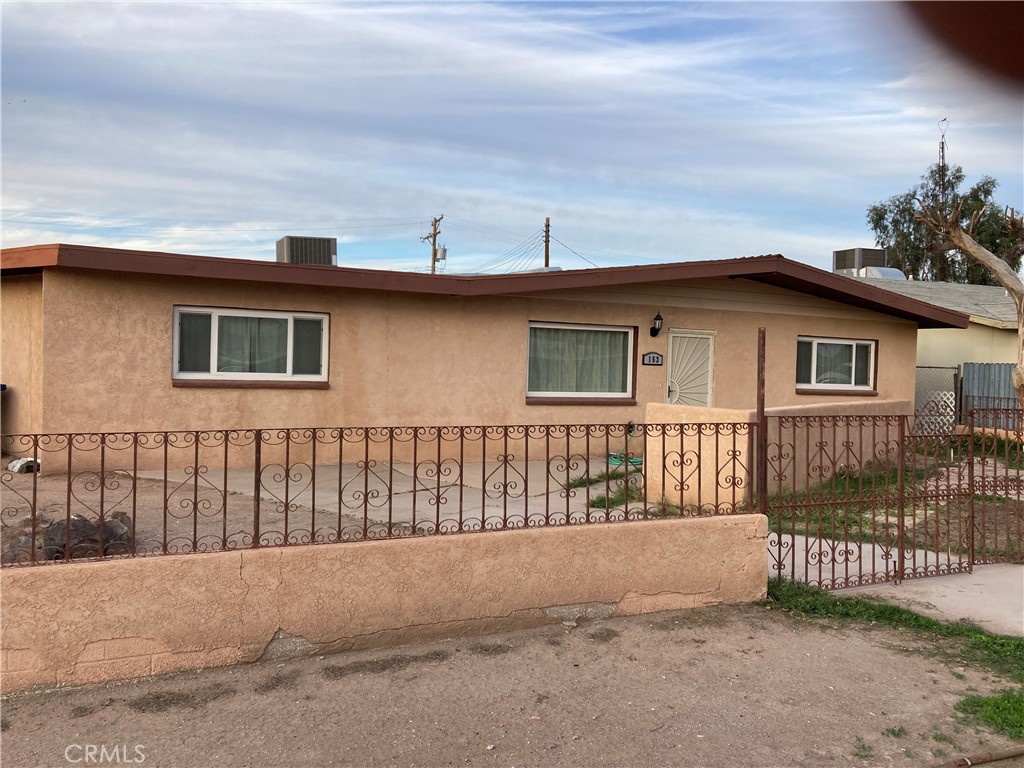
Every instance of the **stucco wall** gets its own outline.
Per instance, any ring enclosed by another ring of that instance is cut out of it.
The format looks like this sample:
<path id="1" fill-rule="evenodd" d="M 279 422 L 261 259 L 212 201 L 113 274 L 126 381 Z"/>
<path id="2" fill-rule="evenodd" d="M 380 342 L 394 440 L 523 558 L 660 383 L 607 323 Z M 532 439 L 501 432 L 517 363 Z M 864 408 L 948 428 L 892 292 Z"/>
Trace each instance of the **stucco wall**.
<path id="1" fill-rule="evenodd" d="M 765 593 L 767 520 L 758 514 L 690 520 L 670 520 L 303 547 L 7 569 L 1 571 L 3 615 L 0 669 L 5 693 L 37 685 L 78 684 L 250 661 L 279 652 L 299 655 L 547 623 L 573 616 L 631 614 L 761 599 Z M 279 631 L 289 637 L 286 643 L 267 646 Z"/>
<path id="2" fill-rule="evenodd" d="M 192 429 L 246 426 L 520 424 L 621 422 L 642 420 L 646 403 L 665 400 L 667 366 L 637 366 L 636 405 L 526 405 L 527 324 L 531 320 L 630 325 L 638 327 L 638 352 L 668 352 L 668 332 L 652 340 L 647 331 L 655 312 L 661 311 L 667 329 L 716 331 L 714 406 L 734 408 L 754 405 L 757 326 L 768 328 L 768 402 L 772 405 L 845 401 L 849 397 L 795 394 L 796 335 L 811 334 L 878 339 L 878 399 L 913 398 L 916 327 L 911 323 L 778 289 L 735 281 L 710 281 L 695 293 L 690 285 L 661 285 L 657 292 L 586 294 L 559 292 L 529 297 L 462 298 L 148 277 L 137 275 L 49 270 L 44 277 L 46 304 L 63 308 L 46 316 L 42 430 L 51 432 Z M 330 389 L 203 389 L 171 386 L 173 305 L 179 304 L 330 312 Z"/>
<path id="3" fill-rule="evenodd" d="M 994 363 L 1017 363 L 1017 329 L 998 329 L 972 322 L 967 329 L 932 329 L 920 331 L 918 342 L 918 365 L 937 366 L 958 366 L 965 362 Z"/>
<path id="4" fill-rule="evenodd" d="M 0 327 L 2 331 L 2 345 L 0 349 L 0 382 L 6 384 L 9 390 L 2 395 L 2 415 L 3 433 L 8 434 L 38 432 L 41 427 L 42 398 L 41 393 L 43 352 L 42 347 L 43 331 L 42 327 L 43 313 L 42 278 L 38 276 L 4 278 L 0 300 Z"/>

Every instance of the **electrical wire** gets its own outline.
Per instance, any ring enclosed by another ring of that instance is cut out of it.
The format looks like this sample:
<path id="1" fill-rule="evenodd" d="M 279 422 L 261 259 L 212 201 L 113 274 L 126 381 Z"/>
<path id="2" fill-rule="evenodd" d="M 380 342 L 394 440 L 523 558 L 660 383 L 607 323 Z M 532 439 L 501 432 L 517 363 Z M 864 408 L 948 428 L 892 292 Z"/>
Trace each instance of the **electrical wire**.
<path id="1" fill-rule="evenodd" d="M 584 261 L 596 268 L 598 265 L 591 261 L 574 250 L 553 236 L 551 236 L 551 240 L 555 241 Z"/>

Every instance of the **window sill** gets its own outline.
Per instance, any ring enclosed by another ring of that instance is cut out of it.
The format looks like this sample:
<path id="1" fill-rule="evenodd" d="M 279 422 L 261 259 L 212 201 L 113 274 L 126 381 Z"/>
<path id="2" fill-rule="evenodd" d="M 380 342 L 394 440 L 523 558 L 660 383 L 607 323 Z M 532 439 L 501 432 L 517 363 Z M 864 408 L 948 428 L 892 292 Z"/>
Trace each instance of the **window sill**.
<path id="1" fill-rule="evenodd" d="M 618 405 L 625 406 L 636 405 L 636 399 L 631 397 L 591 398 L 569 397 L 532 397 L 528 396 L 526 399 L 526 405 Z"/>
<path id="2" fill-rule="evenodd" d="M 848 396 L 877 397 L 879 393 L 875 390 L 855 389 L 831 389 L 807 387 L 797 387 L 795 391 L 797 395 L 835 396 Z"/>
<path id="3" fill-rule="evenodd" d="M 251 389 L 329 389 L 329 381 L 295 381 L 273 380 L 238 380 L 216 379 L 172 379 L 172 386 L 186 388 L 228 388 Z"/>

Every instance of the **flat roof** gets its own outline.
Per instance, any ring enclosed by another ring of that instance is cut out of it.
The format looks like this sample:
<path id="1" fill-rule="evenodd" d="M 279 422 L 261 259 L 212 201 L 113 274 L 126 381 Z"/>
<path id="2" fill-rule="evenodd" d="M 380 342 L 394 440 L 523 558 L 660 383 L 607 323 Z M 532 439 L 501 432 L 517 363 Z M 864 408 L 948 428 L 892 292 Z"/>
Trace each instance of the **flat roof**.
<path id="1" fill-rule="evenodd" d="M 750 280 L 913 321 L 923 328 L 967 328 L 969 316 L 790 260 L 778 254 L 719 260 L 696 261 L 634 266 L 487 275 L 439 275 L 345 267 L 304 265 L 66 244 L 49 244 L 2 249 L 0 253 L 0 272 L 4 275 L 29 274 L 52 268 L 81 269 L 168 276 L 460 296 L 504 295 L 610 286 L 714 278 Z"/>

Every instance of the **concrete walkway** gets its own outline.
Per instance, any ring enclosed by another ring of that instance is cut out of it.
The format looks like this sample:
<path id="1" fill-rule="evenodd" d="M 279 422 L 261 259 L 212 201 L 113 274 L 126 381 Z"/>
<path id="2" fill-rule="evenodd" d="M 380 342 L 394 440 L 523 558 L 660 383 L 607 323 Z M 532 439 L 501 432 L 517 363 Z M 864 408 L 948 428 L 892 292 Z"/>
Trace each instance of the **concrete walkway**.
<path id="1" fill-rule="evenodd" d="M 873 596 L 943 621 L 969 620 L 992 632 L 1008 635 L 1024 636 L 1024 565 L 1017 564 L 976 565 L 972 573 L 907 580 L 898 585 L 889 583 L 837 590 L 836 596 Z"/>

